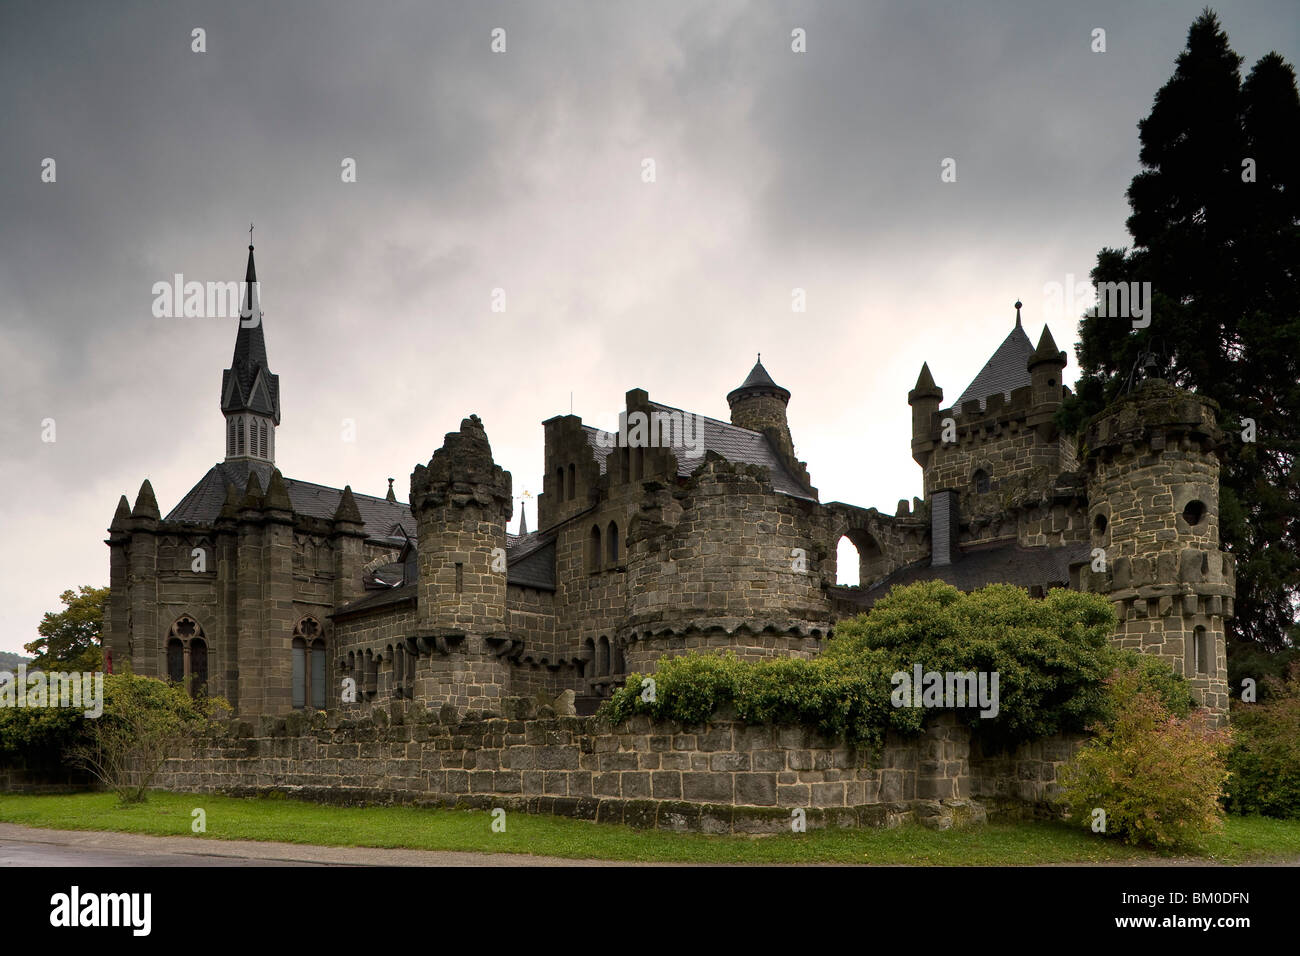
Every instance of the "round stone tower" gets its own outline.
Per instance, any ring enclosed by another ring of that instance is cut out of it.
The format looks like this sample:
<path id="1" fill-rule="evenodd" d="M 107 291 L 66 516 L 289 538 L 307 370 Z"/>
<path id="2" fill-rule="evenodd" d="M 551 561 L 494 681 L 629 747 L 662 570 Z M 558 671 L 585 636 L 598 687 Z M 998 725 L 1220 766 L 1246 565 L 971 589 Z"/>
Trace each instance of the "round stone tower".
<path id="1" fill-rule="evenodd" d="M 1215 713 L 1219 721 L 1227 720 L 1228 698 L 1224 620 L 1233 614 L 1234 583 L 1233 558 L 1219 549 L 1219 453 L 1224 437 L 1217 424 L 1217 403 L 1153 378 L 1093 418 L 1086 431 L 1089 519 L 1094 550 L 1087 581 L 1089 588 L 1109 595 L 1118 613 L 1117 643 L 1163 657 L 1190 680 L 1201 703 Z"/>
<path id="2" fill-rule="evenodd" d="M 479 418 L 474 414 L 461 422 L 460 431 L 446 434 L 444 446 L 436 451 L 427 466 L 417 466 L 411 477 L 411 507 L 417 522 L 418 555 L 417 626 L 414 634 L 420 655 L 431 657 L 429 673 L 416 673 L 417 694 L 435 705 L 450 703 L 459 710 L 493 710 L 505 692 L 508 676 L 507 658 L 514 645 L 506 633 L 506 528 L 513 509 L 510 474 L 494 463 L 488 439 Z"/>
<path id="3" fill-rule="evenodd" d="M 759 432 L 771 429 L 779 451 L 789 459 L 794 460 L 794 451 L 787 419 L 787 407 L 791 394 L 788 390 L 776 384 L 762 365 L 760 355 L 758 361 L 742 384 L 727 395 L 727 400 L 731 410 L 731 423 L 735 426 Z"/>

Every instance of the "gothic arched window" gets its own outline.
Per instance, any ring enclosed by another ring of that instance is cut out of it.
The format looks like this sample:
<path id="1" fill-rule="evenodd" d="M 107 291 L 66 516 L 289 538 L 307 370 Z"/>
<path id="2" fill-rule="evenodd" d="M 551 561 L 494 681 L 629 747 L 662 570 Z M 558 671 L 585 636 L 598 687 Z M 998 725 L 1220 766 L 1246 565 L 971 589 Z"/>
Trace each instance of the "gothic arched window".
<path id="1" fill-rule="evenodd" d="M 619 554 L 619 533 L 617 525 L 613 520 L 608 524 L 606 537 L 607 543 L 607 560 L 609 565 L 614 565 L 618 562 Z"/>
<path id="2" fill-rule="evenodd" d="M 983 494 L 988 493 L 990 489 L 990 481 L 989 474 L 983 469 L 977 469 L 972 476 L 972 484 L 974 485 L 976 493 Z"/>

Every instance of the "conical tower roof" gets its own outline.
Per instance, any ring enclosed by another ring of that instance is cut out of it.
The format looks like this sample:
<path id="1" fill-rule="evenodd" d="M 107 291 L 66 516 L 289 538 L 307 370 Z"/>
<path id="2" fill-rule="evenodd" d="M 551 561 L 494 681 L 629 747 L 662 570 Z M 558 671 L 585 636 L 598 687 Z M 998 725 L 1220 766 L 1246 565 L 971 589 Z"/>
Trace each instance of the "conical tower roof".
<path id="1" fill-rule="evenodd" d="M 1023 329 L 1019 312 L 1021 303 L 1017 302 L 1016 324 L 971 383 L 961 394 L 954 406 L 958 411 L 964 402 L 979 399 L 981 408 L 985 407 L 987 398 L 998 393 L 1008 396 L 1013 390 L 1030 385 L 1032 380 L 1028 370 L 1028 360 L 1035 350 L 1033 344 Z"/>

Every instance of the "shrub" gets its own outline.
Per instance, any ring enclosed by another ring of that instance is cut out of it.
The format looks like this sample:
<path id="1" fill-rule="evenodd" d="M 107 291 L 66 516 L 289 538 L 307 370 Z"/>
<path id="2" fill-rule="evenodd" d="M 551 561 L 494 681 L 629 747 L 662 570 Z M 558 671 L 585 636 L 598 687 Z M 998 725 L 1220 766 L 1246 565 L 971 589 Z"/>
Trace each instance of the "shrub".
<path id="1" fill-rule="evenodd" d="M 68 762 L 87 770 L 118 795 L 123 803 L 143 802 L 149 786 L 164 762 L 185 735 L 201 729 L 211 717 L 229 711 L 229 705 L 221 698 L 193 698 L 178 684 L 127 673 L 105 675 L 103 714 L 98 718 L 85 720 L 83 737 L 67 750 Z"/>
<path id="2" fill-rule="evenodd" d="M 1159 694 L 1143 687 L 1144 677 L 1138 669 L 1123 669 L 1107 681 L 1113 716 L 1093 727 L 1095 735 L 1060 772 L 1061 800 L 1070 818 L 1080 818 L 1091 826 L 1095 807 L 1105 811 L 1105 833 L 1131 843 L 1163 848 L 1196 847 L 1222 823 L 1223 813 L 1218 803 L 1228 774 L 1226 760 L 1229 732 L 1208 728 L 1203 711 L 1183 719 L 1172 714 Z"/>
<path id="3" fill-rule="evenodd" d="M 1255 813 L 1275 817 L 1300 817 L 1300 660 L 1292 664 L 1288 679 L 1264 678 L 1267 696 L 1261 694 L 1262 703 L 1234 703 L 1232 714 L 1234 730 L 1234 745 L 1227 761 L 1232 774 L 1228 784 L 1226 805 L 1230 812 L 1241 814 Z"/>
<path id="4" fill-rule="evenodd" d="M 916 663 L 926 672 L 998 672 L 999 708 L 996 717 L 980 718 L 978 708 L 957 712 L 990 747 L 1009 746 L 1036 737 L 1083 729 L 1111 713 L 1103 682 L 1116 667 L 1133 661 L 1134 654 L 1115 651 L 1109 641 L 1116 621 L 1111 604 L 1101 596 L 1058 589 L 1039 601 L 1020 588 L 997 584 L 966 595 L 944 582 L 929 581 L 894 589 L 866 614 L 840 623 L 821 656 L 812 660 L 778 658 L 746 663 L 730 656 L 694 655 L 659 660 L 655 674 L 655 700 L 642 700 L 642 675 L 632 675 L 603 708 L 604 716 L 619 721 L 636 714 L 691 723 L 704 722 L 723 706 L 733 706 L 738 718 L 748 723 L 802 724 L 853 742 L 880 744 L 888 730 L 917 733 L 932 710 L 891 705 L 894 672 L 911 674 Z M 1191 698 L 1187 683 L 1156 657 L 1138 660 L 1144 683 L 1185 714 Z"/>

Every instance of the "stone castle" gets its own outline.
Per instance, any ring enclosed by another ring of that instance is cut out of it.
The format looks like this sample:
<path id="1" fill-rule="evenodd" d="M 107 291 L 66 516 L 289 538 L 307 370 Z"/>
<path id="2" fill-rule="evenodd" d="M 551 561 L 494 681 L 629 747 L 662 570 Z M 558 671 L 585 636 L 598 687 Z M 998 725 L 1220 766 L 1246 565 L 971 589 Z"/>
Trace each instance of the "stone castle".
<path id="1" fill-rule="evenodd" d="M 820 499 L 805 463 L 797 459 L 785 411 L 791 396 L 759 363 L 728 397 L 729 423 L 654 402 L 641 388 L 626 393 L 626 420 L 660 422 L 661 430 L 601 431 L 570 414 L 545 420 L 544 478 L 535 531 L 508 532 L 514 504 L 511 475 L 495 463 L 483 423 L 471 414 L 410 477 L 410 503 L 363 495 L 285 477 L 275 468 L 275 431 L 280 422 L 280 383 L 269 367 L 250 244 L 245 311 L 221 393 L 226 452 L 164 519 L 146 479 L 132 508 L 123 495 L 109 529 L 111 596 L 104 627 L 105 667 L 172 679 L 226 698 L 241 716 L 285 716 L 302 709 L 366 713 L 398 703 L 459 715 L 500 713 L 505 698 L 556 696 L 586 714 L 631 672 L 651 672 L 658 657 L 693 651 L 732 651 L 744 658 L 816 655 L 840 618 L 862 612 L 895 584 L 936 577 L 966 590 L 1001 581 L 1040 593 L 1063 586 L 1106 593 L 1119 613 L 1116 643 L 1166 658 L 1191 680 L 1203 704 L 1224 720 L 1227 708 L 1224 620 L 1233 614 L 1233 564 L 1218 543 L 1218 448 L 1223 440 L 1212 401 L 1149 378 L 1088 423 L 1081 449 L 1055 425 L 1066 359 L 1045 327 L 1035 348 L 1016 309 L 1016 325 L 955 404 L 948 406 L 926 365 L 910 394 L 913 457 L 924 471 L 924 500 L 900 501 L 894 514 Z M 846 535 L 859 552 L 859 587 L 836 586 L 837 543 Z"/>

